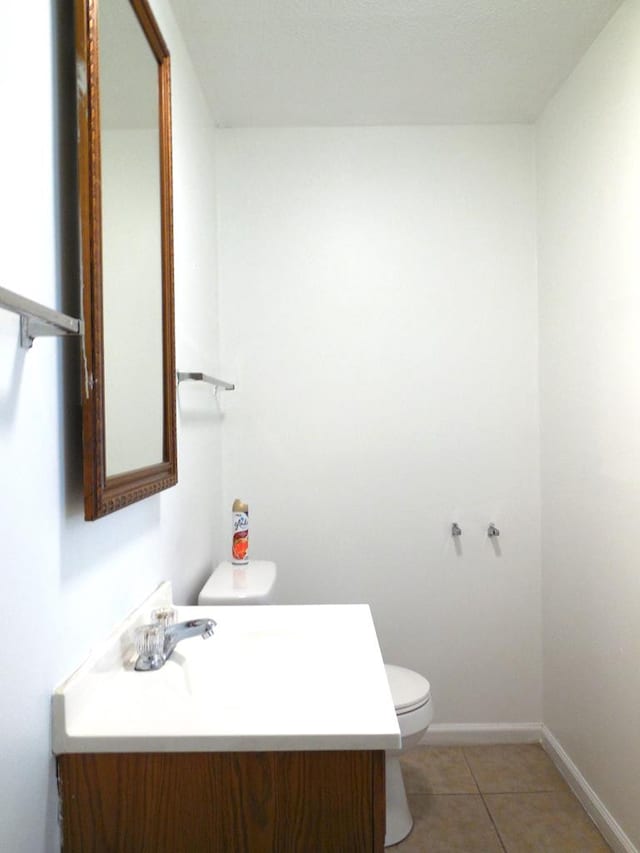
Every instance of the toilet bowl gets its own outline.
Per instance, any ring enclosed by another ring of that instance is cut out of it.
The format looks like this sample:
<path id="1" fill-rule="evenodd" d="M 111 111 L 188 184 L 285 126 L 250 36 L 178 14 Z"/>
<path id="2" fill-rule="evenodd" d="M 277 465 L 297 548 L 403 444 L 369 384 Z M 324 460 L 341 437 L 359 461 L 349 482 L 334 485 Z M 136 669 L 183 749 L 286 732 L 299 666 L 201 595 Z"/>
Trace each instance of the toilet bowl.
<path id="1" fill-rule="evenodd" d="M 385 847 L 398 843 L 411 832 L 413 820 L 409 810 L 399 759 L 402 752 L 418 743 L 433 719 L 433 710 L 429 682 L 421 675 L 406 668 L 388 664 L 385 668 L 401 734 L 401 749 L 386 752 L 386 822 Z M 227 562 L 220 563 L 206 582 L 198 597 L 198 605 L 251 605 L 268 604 L 272 599 L 277 576 L 277 568 L 274 562 L 250 560 L 246 565 L 238 565 Z"/>
<path id="2" fill-rule="evenodd" d="M 411 832 L 413 821 L 409 808 L 399 759 L 402 752 L 418 744 L 433 719 L 433 707 L 429 683 L 422 675 L 403 667 L 387 664 L 385 668 L 400 730 L 402 743 L 400 750 L 386 751 L 386 821 L 385 848 L 398 843 Z"/>

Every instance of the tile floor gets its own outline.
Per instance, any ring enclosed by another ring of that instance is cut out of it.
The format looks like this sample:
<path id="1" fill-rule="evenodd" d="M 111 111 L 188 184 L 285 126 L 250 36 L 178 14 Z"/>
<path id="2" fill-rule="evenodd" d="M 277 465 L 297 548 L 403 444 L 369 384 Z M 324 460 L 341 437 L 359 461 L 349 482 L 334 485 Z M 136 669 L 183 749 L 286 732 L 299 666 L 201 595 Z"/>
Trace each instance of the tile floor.
<path id="1" fill-rule="evenodd" d="M 407 839 L 390 849 L 397 853 L 605 853 L 611 850 L 541 747 L 534 744 L 464 747 L 416 747 L 402 758 L 403 775 L 415 826 Z"/>

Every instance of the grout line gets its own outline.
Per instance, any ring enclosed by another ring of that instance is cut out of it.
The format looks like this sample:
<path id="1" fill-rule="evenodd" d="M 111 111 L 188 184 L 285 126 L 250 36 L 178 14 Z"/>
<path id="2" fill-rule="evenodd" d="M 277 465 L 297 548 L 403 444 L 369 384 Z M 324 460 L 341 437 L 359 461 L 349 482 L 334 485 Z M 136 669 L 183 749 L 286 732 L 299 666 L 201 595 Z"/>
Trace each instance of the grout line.
<path id="1" fill-rule="evenodd" d="M 490 810 L 483 794 L 481 793 L 480 795 L 484 806 L 486 811 L 493 826 L 500 845 L 505 853 L 508 853 L 506 845 L 504 841 L 497 825 Z"/>
<path id="2" fill-rule="evenodd" d="M 543 794 L 556 793 L 568 793 L 575 797 L 568 788 L 533 788 L 535 789 L 517 790 L 502 790 L 480 791 L 483 795 L 519 795 Z"/>
<path id="3" fill-rule="evenodd" d="M 491 823 L 499 843 L 504 853 L 507 853 L 507 848 L 496 823 L 486 801 L 483 793 L 481 790 L 472 768 L 467 759 L 464 748 L 462 748 L 462 755 L 480 795 L 483 805 Z"/>
<path id="4" fill-rule="evenodd" d="M 412 791 L 406 790 L 407 795 L 414 797 L 420 796 L 425 797 L 477 797 L 481 796 L 480 791 L 472 792 L 463 792 L 459 791 L 451 792 L 417 791 Z"/>
<path id="5" fill-rule="evenodd" d="M 464 762 L 467 767 L 479 794 L 481 794 L 480 787 L 470 764 L 467 759 L 464 747 L 461 747 L 461 751 Z"/>

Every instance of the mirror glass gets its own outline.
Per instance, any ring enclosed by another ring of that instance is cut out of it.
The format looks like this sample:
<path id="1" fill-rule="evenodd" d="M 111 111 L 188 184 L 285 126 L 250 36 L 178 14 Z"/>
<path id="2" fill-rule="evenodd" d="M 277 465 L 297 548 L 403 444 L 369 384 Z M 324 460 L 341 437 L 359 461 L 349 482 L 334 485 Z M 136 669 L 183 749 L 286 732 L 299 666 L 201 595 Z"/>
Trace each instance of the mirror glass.
<path id="1" fill-rule="evenodd" d="M 102 249 L 106 475 L 111 476 L 163 461 L 162 291 L 159 116 L 158 107 L 158 63 L 129 2 L 103 2 L 99 6 L 100 51 L 99 62 L 101 135 Z"/>
<path id="2" fill-rule="evenodd" d="M 85 322 L 83 396 L 83 464 L 86 519 L 93 520 L 177 483 L 175 400 L 171 162 L 170 56 L 147 0 L 75 0 L 78 95 L 78 158 L 81 225 L 83 306 Z"/>

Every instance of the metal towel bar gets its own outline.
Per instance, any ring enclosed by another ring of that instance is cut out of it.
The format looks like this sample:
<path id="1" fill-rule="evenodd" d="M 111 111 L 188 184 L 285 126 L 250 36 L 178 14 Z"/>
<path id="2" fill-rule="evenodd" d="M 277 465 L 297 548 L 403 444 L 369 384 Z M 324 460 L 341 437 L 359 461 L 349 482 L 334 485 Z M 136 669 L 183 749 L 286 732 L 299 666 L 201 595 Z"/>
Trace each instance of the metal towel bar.
<path id="1" fill-rule="evenodd" d="M 0 287 L 0 307 L 20 315 L 20 343 L 23 348 L 27 349 L 31 347 L 35 338 L 39 336 L 75 336 L 83 334 L 84 326 L 82 320 L 63 314 L 17 294 L 3 287 Z"/>
<path id="2" fill-rule="evenodd" d="M 217 388 L 220 388 L 224 390 L 234 390 L 236 385 L 200 372 L 189 372 L 177 371 L 177 379 L 178 383 L 186 380 L 201 381 L 212 385 Z"/>

